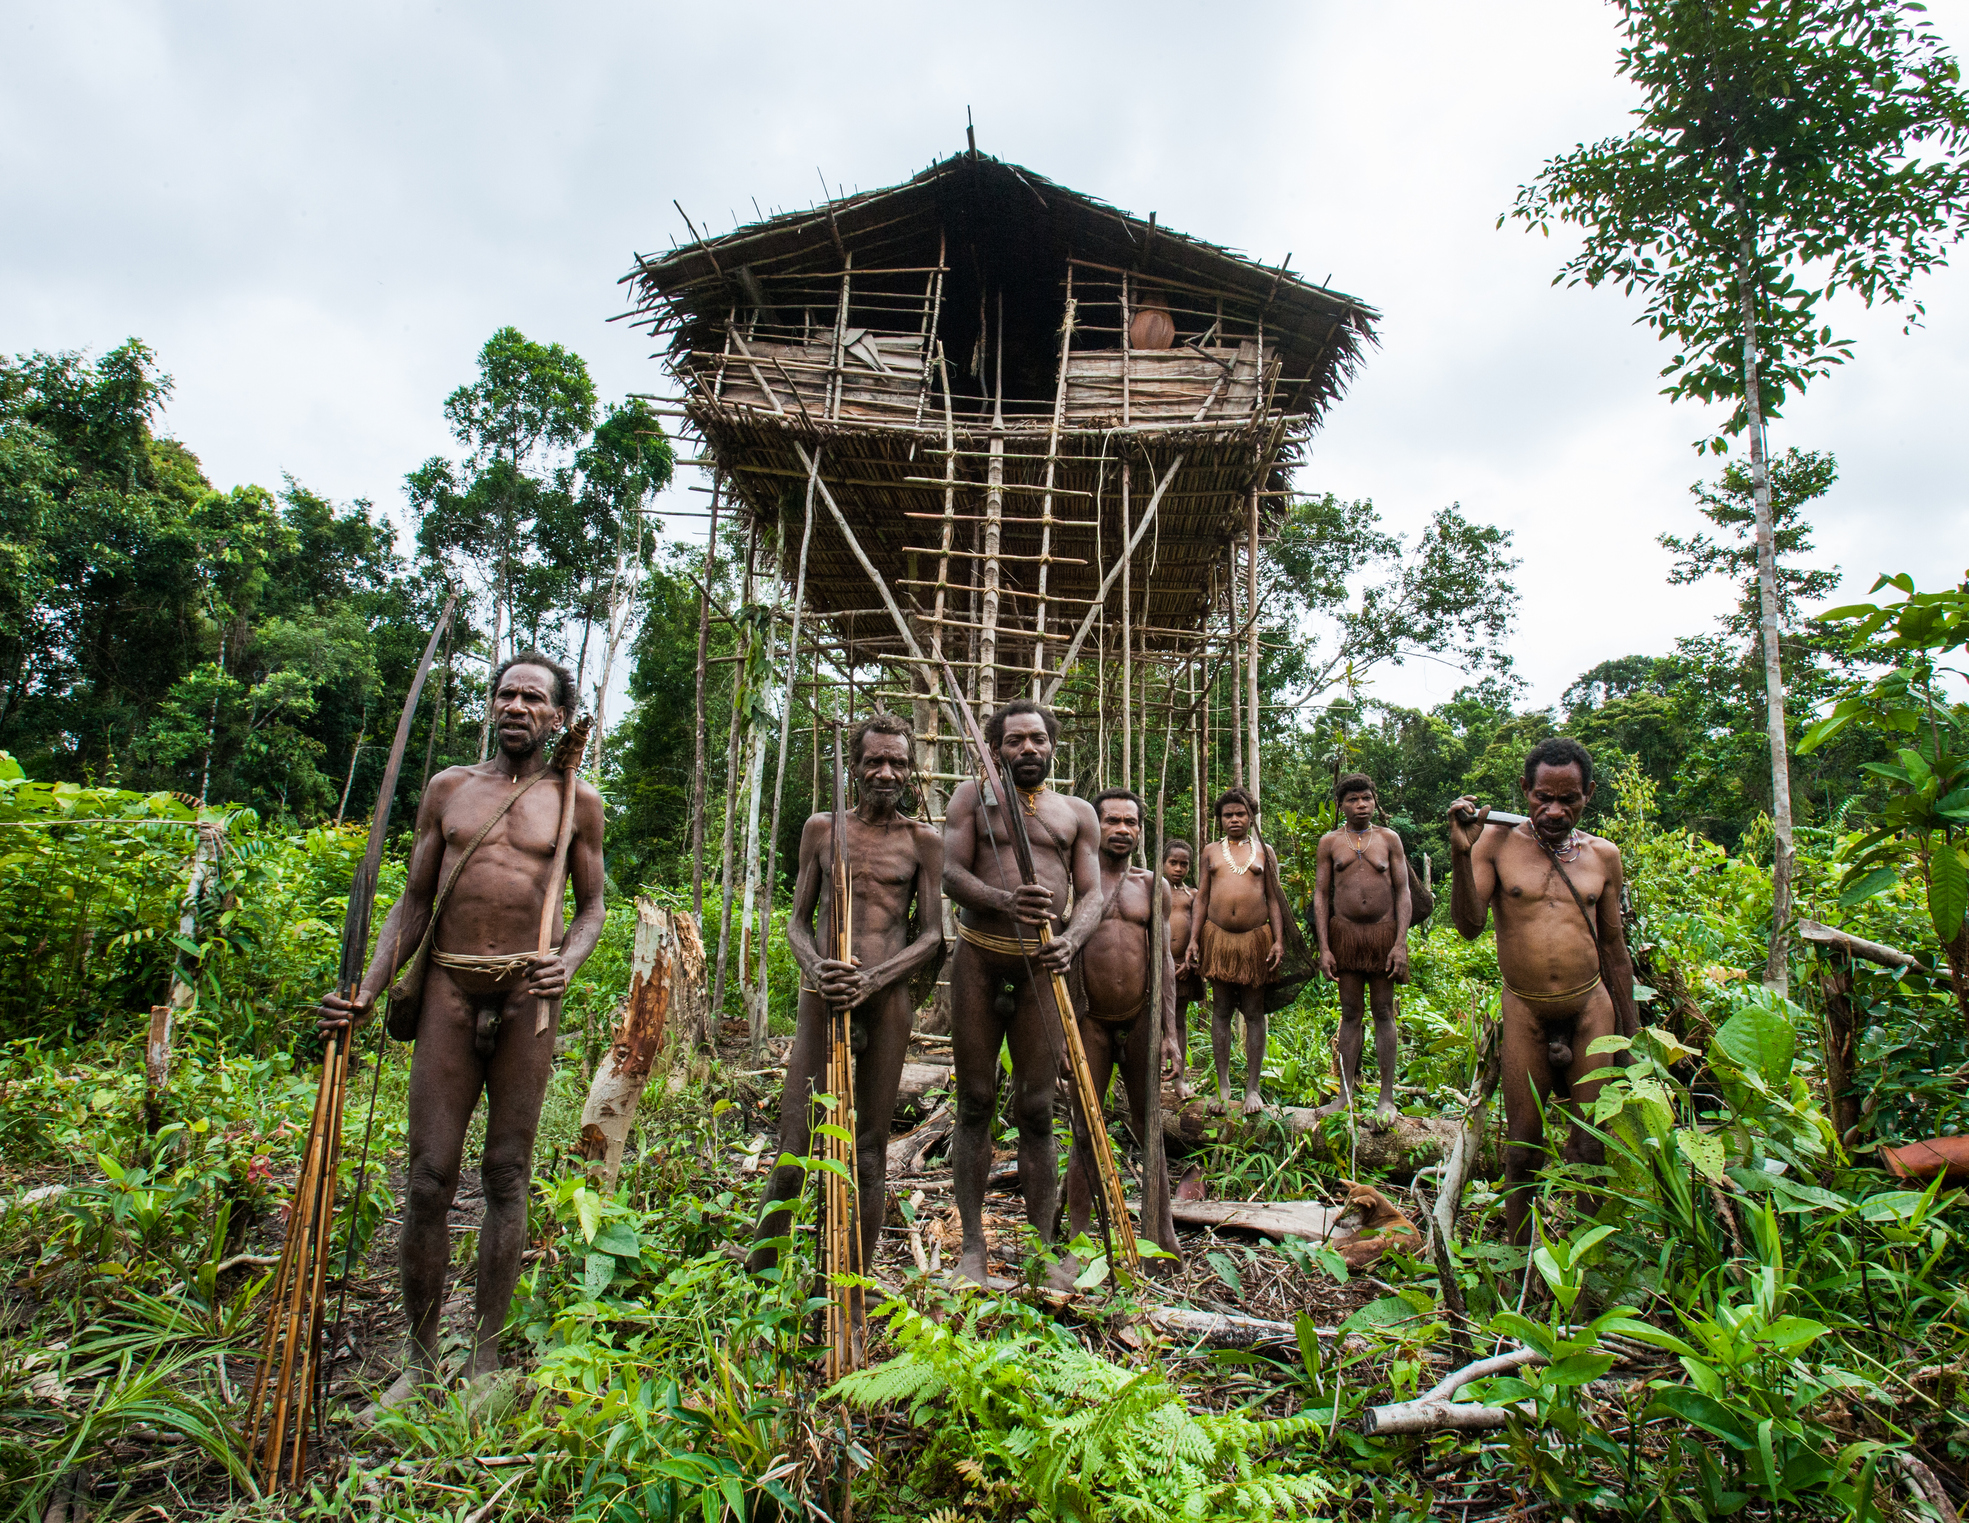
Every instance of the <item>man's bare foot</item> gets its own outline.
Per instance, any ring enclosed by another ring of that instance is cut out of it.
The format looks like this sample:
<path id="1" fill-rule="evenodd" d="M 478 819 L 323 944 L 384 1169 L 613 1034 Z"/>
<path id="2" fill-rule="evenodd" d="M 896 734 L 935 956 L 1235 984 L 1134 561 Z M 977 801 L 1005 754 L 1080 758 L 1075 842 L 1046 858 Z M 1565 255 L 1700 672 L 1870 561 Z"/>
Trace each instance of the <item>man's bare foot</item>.
<path id="1" fill-rule="evenodd" d="M 368 1406 L 353 1415 L 352 1422 L 362 1427 L 372 1427 L 381 1415 L 407 1405 L 415 1400 L 423 1400 L 441 1388 L 440 1378 L 431 1370 L 414 1366 L 404 1370 L 391 1385 Z"/>
<path id="2" fill-rule="evenodd" d="M 981 1244 L 974 1247 L 965 1247 L 953 1271 L 955 1275 L 969 1280 L 982 1288 L 988 1285 L 985 1247 Z"/>
<path id="3" fill-rule="evenodd" d="M 1175 1097 L 1179 1103 L 1186 1103 L 1195 1097 L 1196 1092 L 1179 1074 L 1174 1082 L 1173 1091 Z"/>
<path id="4" fill-rule="evenodd" d="M 1383 1098 L 1377 1106 L 1375 1113 L 1375 1122 L 1377 1126 L 1384 1129 L 1393 1125 L 1399 1114 L 1397 1106 L 1391 1098 Z"/>
<path id="5" fill-rule="evenodd" d="M 1316 1117 L 1325 1117 L 1339 1113 L 1348 1107 L 1348 1098 L 1346 1093 L 1342 1092 L 1327 1103 L 1315 1108 L 1312 1114 Z"/>
<path id="6" fill-rule="evenodd" d="M 496 1367 L 464 1377 L 467 1409 L 473 1417 L 486 1421 L 495 1421 L 505 1416 L 516 1402 L 519 1386 L 519 1371 Z"/>
<path id="7" fill-rule="evenodd" d="M 1061 1257 L 1047 1265 L 1043 1278 L 1046 1287 L 1057 1292 L 1070 1293 L 1075 1289 L 1075 1281 L 1083 1268 L 1072 1253 L 1062 1253 Z"/>
<path id="8" fill-rule="evenodd" d="M 1220 1091 L 1219 1095 L 1209 1103 L 1208 1109 L 1211 1114 L 1220 1115 L 1224 1114 L 1229 1110 L 1230 1098 L 1227 1092 Z"/>
<path id="9" fill-rule="evenodd" d="M 1265 1106 L 1258 1092 L 1253 1091 L 1246 1094 L 1242 1109 L 1243 1115 L 1247 1117 L 1258 1115 L 1265 1111 Z"/>

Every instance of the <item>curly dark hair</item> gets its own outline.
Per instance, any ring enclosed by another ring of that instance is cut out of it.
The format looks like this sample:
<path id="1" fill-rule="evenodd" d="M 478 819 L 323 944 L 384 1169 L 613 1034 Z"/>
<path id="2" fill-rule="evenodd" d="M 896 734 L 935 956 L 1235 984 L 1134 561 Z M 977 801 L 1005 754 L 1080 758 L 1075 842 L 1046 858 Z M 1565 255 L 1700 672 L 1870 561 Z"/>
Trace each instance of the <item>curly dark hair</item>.
<path id="1" fill-rule="evenodd" d="M 579 706 L 574 677 L 566 667 L 538 650 L 529 649 L 511 657 L 496 668 L 492 675 L 489 694 L 496 695 L 505 675 L 514 667 L 524 665 L 536 666 L 549 671 L 553 678 L 553 697 L 556 706 L 567 711 L 571 719 Z"/>
<path id="2" fill-rule="evenodd" d="M 1523 780 L 1528 788 L 1535 783 L 1539 766 L 1564 767 L 1572 764 L 1580 769 L 1583 787 L 1591 788 L 1594 779 L 1593 764 L 1589 753 L 1580 742 L 1570 737 L 1552 736 L 1540 741 L 1528 754 L 1524 765 Z"/>
<path id="3" fill-rule="evenodd" d="M 1378 796 L 1374 783 L 1365 773 L 1354 772 L 1343 776 L 1337 780 L 1334 789 L 1334 797 L 1336 801 L 1343 801 L 1349 796 L 1362 792 Z"/>
<path id="4" fill-rule="evenodd" d="M 1187 853 L 1194 859 L 1194 850 L 1188 841 L 1180 838 L 1173 838 L 1165 843 L 1161 855 L 1161 861 L 1166 862 L 1174 851 L 1180 849 Z"/>
<path id="5" fill-rule="evenodd" d="M 1090 801 L 1098 820 L 1101 814 L 1102 807 L 1106 802 L 1119 800 L 1130 802 L 1135 806 L 1138 826 L 1146 825 L 1145 808 L 1142 798 L 1132 790 L 1121 788 L 1110 788 L 1100 792 Z"/>
<path id="6" fill-rule="evenodd" d="M 913 741 L 913 729 L 909 721 L 889 711 L 877 710 L 869 715 L 849 733 L 849 764 L 858 766 L 862 758 L 865 738 L 871 734 L 899 735 L 907 741 Z"/>
<path id="7" fill-rule="evenodd" d="M 1221 820 L 1223 809 L 1232 804 L 1239 804 L 1243 806 L 1254 821 L 1258 818 L 1259 806 L 1253 796 L 1241 786 L 1233 786 L 1223 792 L 1216 800 L 1213 806 L 1213 820 Z"/>
<path id="8" fill-rule="evenodd" d="M 1059 730 L 1058 719 L 1050 708 L 1030 698 L 1018 698 L 999 707 L 987 720 L 984 727 L 985 740 L 995 753 L 1001 746 L 1006 723 L 1011 716 L 1018 714 L 1036 714 L 1043 720 L 1050 741 L 1057 742 Z"/>

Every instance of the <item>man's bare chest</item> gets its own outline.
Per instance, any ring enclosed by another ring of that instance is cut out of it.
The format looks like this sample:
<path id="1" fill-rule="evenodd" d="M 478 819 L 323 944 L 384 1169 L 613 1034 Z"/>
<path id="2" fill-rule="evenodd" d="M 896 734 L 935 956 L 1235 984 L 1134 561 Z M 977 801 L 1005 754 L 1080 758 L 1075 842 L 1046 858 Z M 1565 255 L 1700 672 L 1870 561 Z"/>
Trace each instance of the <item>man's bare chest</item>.
<path id="1" fill-rule="evenodd" d="M 853 885 L 864 891 L 879 889 L 906 890 L 914 881 L 920 869 L 914 832 L 905 820 L 887 827 L 869 825 L 851 818 L 847 833 L 848 859 Z"/>
<path id="2" fill-rule="evenodd" d="M 501 816 L 494 818 L 514 788 L 503 781 L 487 784 L 475 782 L 460 788 L 446 802 L 439 827 L 449 850 L 462 851 L 486 828 L 476 856 L 507 852 L 547 859 L 553 854 L 559 826 L 561 778 L 549 776 L 531 787 Z"/>
<path id="3" fill-rule="evenodd" d="M 1579 916 L 1581 903 L 1591 912 L 1607 888 L 1607 875 L 1590 852 L 1582 852 L 1575 861 L 1560 865 L 1532 843 L 1513 842 L 1497 856 L 1497 896 L 1503 905 L 1528 912 L 1543 906 L 1559 908 L 1569 915 Z"/>

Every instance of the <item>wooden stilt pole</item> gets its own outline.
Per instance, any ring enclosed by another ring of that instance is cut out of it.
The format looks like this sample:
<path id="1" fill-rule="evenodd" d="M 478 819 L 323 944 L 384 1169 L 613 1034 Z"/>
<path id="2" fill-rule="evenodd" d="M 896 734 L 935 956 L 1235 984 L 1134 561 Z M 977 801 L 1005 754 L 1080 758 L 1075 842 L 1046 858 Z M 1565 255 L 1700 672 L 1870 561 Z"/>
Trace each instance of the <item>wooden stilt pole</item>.
<path id="1" fill-rule="evenodd" d="M 978 700 L 980 709 L 988 714 L 996 707 L 996 661 L 1001 569 L 999 559 L 1002 522 L 1005 442 L 1002 402 L 1003 299 L 1000 293 L 998 347 L 993 421 L 989 444 L 983 550 L 984 560 L 979 639 Z"/>
<path id="2" fill-rule="evenodd" d="M 1249 789 L 1255 800 L 1261 796 L 1261 773 L 1260 633 L 1258 617 L 1259 489 L 1255 475 L 1249 492 L 1246 546 L 1246 616 L 1248 623 L 1246 661 Z"/>
<path id="3" fill-rule="evenodd" d="M 711 493 L 709 531 L 701 581 L 695 670 L 694 743 L 691 831 L 693 914 L 702 923 L 705 856 L 704 818 L 708 802 L 706 697 L 709 627 L 709 591 L 714 573 L 722 474 L 714 473 Z"/>
<path id="4" fill-rule="evenodd" d="M 751 1024 L 754 1060 L 762 1052 L 769 1021 L 769 949 L 772 911 L 776 890 L 777 849 L 793 708 L 796 694 L 800 631 L 805 601 L 808 556 L 812 537 L 815 489 L 823 448 L 816 445 L 805 497 L 804 519 L 796 579 L 791 627 L 787 649 L 788 670 L 784 688 L 764 889 L 763 926 L 759 937 L 755 1003 Z"/>
<path id="5" fill-rule="evenodd" d="M 1238 625 L 1236 543 L 1234 538 L 1227 548 L 1228 560 L 1228 575 L 1225 586 L 1226 616 L 1231 716 L 1230 733 L 1232 786 L 1243 787 L 1245 780 L 1243 761 L 1243 703 L 1240 656 L 1236 635 Z"/>
<path id="6" fill-rule="evenodd" d="M 725 778 L 725 805 L 721 847 L 720 888 L 720 923 L 713 995 L 708 1005 L 706 1046 L 713 1049 L 724 1006 L 733 904 L 734 840 L 735 820 L 739 805 L 739 765 L 747 646 L 753 637 L 750 630 L 742 630 L 736 646 Z M 752 599 L 757 543 L 756 533 L 749 533 L 741 602 L 748 606 Z"/>
<path id="7" fill-rule="evenodd" d="M 1133 655 L 1132 614 L 1132 548 L 1130 541 L 1132 462 L 1124 459 L 1121 480 L 1121 526 L 1123 547 L 1121 573 L 1122 600 L 1121 609 L 1121 750 L 1120 787 L 1132 789 L 1133 714 L 1132 693 Z"/>

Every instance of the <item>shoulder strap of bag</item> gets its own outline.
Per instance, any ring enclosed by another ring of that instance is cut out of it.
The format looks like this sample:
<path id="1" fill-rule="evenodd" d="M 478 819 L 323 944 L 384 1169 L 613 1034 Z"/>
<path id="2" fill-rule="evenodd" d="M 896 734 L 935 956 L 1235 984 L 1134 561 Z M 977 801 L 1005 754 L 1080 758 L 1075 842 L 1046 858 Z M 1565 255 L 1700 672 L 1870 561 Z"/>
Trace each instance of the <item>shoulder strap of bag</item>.
<path id="1" fill-rule="evenodd" d="M 412 958 L 413 964 L 425 955 L 434 938 L 440 915 L 464 867 L 494 826 L 508 813 L 523 795 L 555 769 L 548 767 L 538 772 L 510 792 L 474 835 L 444 880 L 434 901 L 424 936 Z"/>
<path id="2" fill-rule="evenodd" d="M 1539 843 L 1566 886 L 1582 916 L 1597 947 L 1600 939 L 1596 920 L 1565 870 L 1564 865 L 1555 851 L 1539 837 Z"/>

